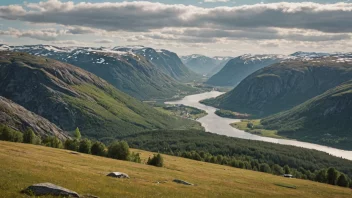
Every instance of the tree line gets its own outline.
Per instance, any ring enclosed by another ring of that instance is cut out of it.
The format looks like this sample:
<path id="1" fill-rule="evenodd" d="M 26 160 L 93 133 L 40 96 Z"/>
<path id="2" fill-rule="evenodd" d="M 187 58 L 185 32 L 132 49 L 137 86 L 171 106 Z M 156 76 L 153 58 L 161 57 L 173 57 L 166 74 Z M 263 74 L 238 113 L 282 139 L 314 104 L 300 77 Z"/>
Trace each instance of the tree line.
<path id="1" fill-rule="evenodd" d="M 128 143 L 125 141 L 113 141 L 107 146 L 103 143 L 99 141 L 92 141 L 85 138 L 81 140 L 81 134 L 79 128 L 76 128 L 72 139 L 67 139 L 63 142 L 55 136 L 50 136 L 42 138 L 36 135 L 33 130 L 29 128 L 22 133 L 9 127 L 4 125 L 0 125 L 0 140 L 15 142 L 26 143 L 30 144 L 41 145 L 54 148 L 65 149 L 77 152 L 116 159 L 134 162 L 141 163 L 140 153 L 131 152 Z M 150 165 L 161 167 L 163 166 L 163 160 L 161 155 L 158 154 L 148 159 L 147 164 Z"/>

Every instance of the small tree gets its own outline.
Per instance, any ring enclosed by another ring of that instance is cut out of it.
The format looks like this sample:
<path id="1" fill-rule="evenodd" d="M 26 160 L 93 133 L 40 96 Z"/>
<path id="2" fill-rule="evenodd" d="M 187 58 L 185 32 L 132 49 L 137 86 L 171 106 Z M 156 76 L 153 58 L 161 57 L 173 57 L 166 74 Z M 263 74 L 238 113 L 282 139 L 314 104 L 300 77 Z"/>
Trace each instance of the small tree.
<path id="1" fill-rule="evenodd" d="M 79 142 L 76 140 L 67 139 L 64 144 L 65 149 L 74 151 L 78 151 L 79 146 Z"/>
<path id="2" fill-rule="evenodd" d="M 141 163 L 141 160 L 140 155 L 141 154 L 137 153 L 132 152 L 129 157 L 129 161 L 139 163 Z"/>
<path id="3" fill-rule="evenodd" d="M 81 136 L 81 134 L 79 129 L 78 127 L 75 129 L 74 136 L 77 140 L 80 140 Z"/>
<path id="4" fill-rule="evenodd" d="M 345 174 L 341 174 L 338 178 L 337 181 L 337 185 L 343 187 L 347 187 L 349 186 L 349 182 L 348 178 Z"/>
<path id="5" fill-rule="evenodd" d="M 44 138 L 43 143 L 46 146 L 56 148 L 63 148 L 63 144 L 62 144 L 61 140 L 54 136 L 52 136 Z"/>
<path id="6" fill-rule="evenodd" d="M 35 144 L 39 142 L 36 141 L 38 141 L 36 136 L 32 129 L 27 129 L 23 134 L 23 143 Z"/>
<path id="7" fill-rule="evenodd" d="M 284 174 L 284 171 L 282 167 L 277 164 L 274 164 L 271 169 L 273 174 L 277 175 L 281 175 Z"/>
<path id="8" fill-rule="evenodd" d="M 291 171 L 289 166 L 287 165 L 285 165 L 284 168 L 284 173 L 287 174 L 291 174 Z"/>
<path id="9" fill-rule="evenodd" d="M 84 140 L 81 140 L 79 144 L 79 148 L 78 151 L 82 153 L 85 153 L 90 154 L 91 152 L 91 141 L 87 139 L 82 139 Z"/>
<path id="10" fill-rule="evenodd" d="M 334 168 L 329 168 L 327 172 L 327 180 L 328 184 L 336 185 L 337 180 L 339 176 L 339 172 Z"/>
<path id="11" fill-rule="evenodd" d="M 148 158 L 147 164 L 150 165 L 158 167 L 163 167 L 164 163 L 163 158 L 159 153 L 155 155 L 155 153 L 153 157 L 154 158 Z"/>
<path id="12" fill-rule="evenodd" d="M 269 165 L 265 163 L 262 163 L 260 166 L 259 170 L 262 172 L 269 173 L 271 173 L 271 169 Z"/>
<path id="13" fill-rule="evenodd" d="M 128 143 L 124 141 L 118 142 L 119 141 L 114 141 L 108 148 L 108 156 L 115 159 L 124 160 L 128 160 L 128 158 L 130 154 Z"/>
<path id="14" fill-rule="evenodd" d="M 99 141 L 95 142 L 94 142 L 91 148 L 91 152 L 93 155 L 102 156 L 106 156 L 106 148 L 105 144 L 104 144 L 101 142 L 97 142 Z"/>
<path id="15" fill-rule="evenodd" d="M 327 183 L 327 171 L 326 169 L 322 169 L 320 170 L 316 173 L 315 180 L 316 181 L 323 183 Z"/>
<path id="16" fill-rule="evenodd" d="M 253 129 L 254 128 L 254 124 L 252 122 L 248 122 L 247 124 L 247 128 Z"/>

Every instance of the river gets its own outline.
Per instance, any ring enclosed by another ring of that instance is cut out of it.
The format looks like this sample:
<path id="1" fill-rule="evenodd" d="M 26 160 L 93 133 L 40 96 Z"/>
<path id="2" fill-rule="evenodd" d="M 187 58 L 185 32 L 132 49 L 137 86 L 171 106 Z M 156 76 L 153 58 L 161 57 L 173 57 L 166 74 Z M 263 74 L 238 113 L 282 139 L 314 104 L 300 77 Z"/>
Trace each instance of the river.
<path id="1" fill-rule="evenodd" d="M 341 157 L 347 159 L 352 160 L 352 151 L 348 151 L 325 146 L 304 142 L 294 140 L 280 139 L 265 137 L 260 136 L 251 134 L 244 131 L 239 130 L 230 126 L 230 123 L 239 122 L 239 119 L 234 119 L 224 118 L 220 117 L 215 114 L 216 108 L 199 103 L 199 101 L 209 98 L 216 97 L 222 94 L 222 92 L 214 91 L 209 92 L 187 96 L 180 100 L 176 101 L 166 102 L 166 104 L 181 104 L 193 107 L 204 110 L 209 114 L 197 120 L 197 121 L 201 123 L 205 130 L 209 132 L 227 136 L 245 139 L 256 140 L 275 143 L 280 144 L 289 145 L 322 151 L 338 157 Z"/>

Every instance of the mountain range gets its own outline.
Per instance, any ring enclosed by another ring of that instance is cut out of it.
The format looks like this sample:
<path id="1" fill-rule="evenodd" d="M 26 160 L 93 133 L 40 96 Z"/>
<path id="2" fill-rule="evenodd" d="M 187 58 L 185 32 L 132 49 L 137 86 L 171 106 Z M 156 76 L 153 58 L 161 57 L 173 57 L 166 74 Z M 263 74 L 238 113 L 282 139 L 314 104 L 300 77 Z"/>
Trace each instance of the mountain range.
<path id="1" fill-rule="evenodd" d="M 166 50 L 155 50 L 151 48 L 146 48 L 141 46 L 127 47 L 103 48 L 73 47 L 60 47 L 45 45 L 21 46 L 10 46 L 2 45 L 1 48 L 5 50 L 24 52 L 34 55 L 46 57 L 54 59 L 74 65 L 93 73 L 107 81 L 120 90 L 132 96 L 142 100 L 167 99 L 198 92 L 199 90 L 183 83 L 193 81 L 199 77 L 184 66 L 176 54 Z"/>
<path id="2" fill-rule="evenodd" d="M 194 121 L 184 119 L 167 115 L 156 110 L 149 105 L 141 102 L 122 92 L 95 75 L 72 65 L 47 58 L 30 55 L 26 53 L 18 52 L 0 51 L 0 95 L 22 106 L 32 112 L 45 118 L 56 125 L 63 130 L 68 131 L 72 131 L 77 127 L 81 128 L 82 135 L 92 138 L 117 137 L 149 129 L 172 128 L 180 128 L 194 125 Z"/>
<path id="3" fill-rule="evenodd" d="M 194 55 L 182 56 L 181 58 L 182 62 L 190 69 L 198 74 L 205 76 L 211 76 L 221 70 L 225 65 L 232 57 L 222 56 L 209 57 L 202 55 L 196 54 L 192 54 Z"/>

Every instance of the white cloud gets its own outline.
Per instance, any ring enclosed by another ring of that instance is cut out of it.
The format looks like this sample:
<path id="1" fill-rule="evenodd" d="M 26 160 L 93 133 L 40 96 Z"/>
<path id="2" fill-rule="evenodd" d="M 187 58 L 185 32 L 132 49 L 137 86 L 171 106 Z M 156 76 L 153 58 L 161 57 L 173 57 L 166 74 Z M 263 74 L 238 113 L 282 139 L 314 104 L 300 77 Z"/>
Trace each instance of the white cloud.
<path id="1" fill-rule="evenodd" d="M 212 3 L 219 2 L 229 2 L 229 0 L 204 0 L 204 2 L 208 2 Z"/>
<path id="2" fill-rule="evenodd" d="M 109 39 L 98 39 L 93 42 L 98 43 L 105 44 L 114 43 L 114 41 Z"/>
<path id="3" fill-rule="evenodd" d="M 0 35 L 7 35 L 15 37 L 27 37 L 36 39 L 40 40 L 49 41 L 54 40 L 59 36 L 65 34 L 65 31 L 63 30 L 48 29 L 36 30 L 19 30 L 14 28 L 10 28 L 7 30 L 0 30 Z"/>

